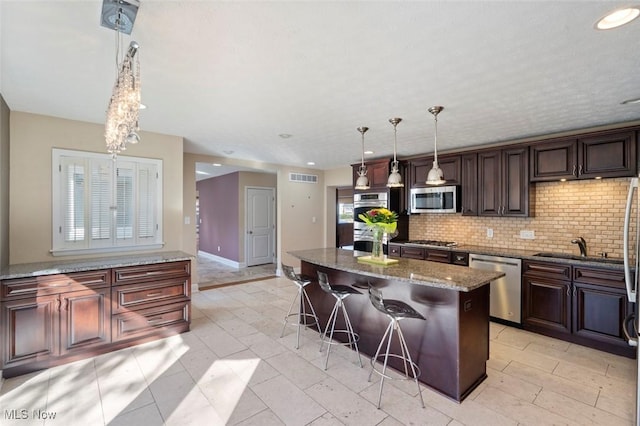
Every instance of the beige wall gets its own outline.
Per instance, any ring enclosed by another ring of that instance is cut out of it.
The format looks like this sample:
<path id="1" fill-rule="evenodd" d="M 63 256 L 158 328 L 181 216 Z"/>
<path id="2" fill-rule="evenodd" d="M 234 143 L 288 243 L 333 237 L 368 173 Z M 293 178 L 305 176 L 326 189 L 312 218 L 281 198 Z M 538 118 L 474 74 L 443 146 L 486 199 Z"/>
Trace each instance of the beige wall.
<path id="1" fill-rule="evenodd" d="M 10 167 L 10 126 L 9 122 L 10 118 L 10 111 L 2 96 L 0 94 L 0 267 L 5 266 L 9 263 L 9 218 L 10 182 L 9 177 Z"/>
<path id="2" fill-rule="evenodd" d="M 622 257 L 622 234 L 626 199 L 629 182 L 628 178 L 613 179 L 534 183 L 534 193 L 531 198 L 535 205 L 535 216 L 528 218 L 505 218 L 467 217 L 460 214 L 434 214 L 412 215 L 410 219 L 410 239 L 428 239 L 451 240 L 466 244 L 543 251 L 552 251 L 579 254 L 578 246 L 569 242 L 580 235 L 586 239 L 590 255 L 596 255 L 600 252 L 606 252 L 612 257 Z M 519 238 L 520 230 L 534 230 L 535 240 L 526 240 Z M 487 228 L 493 229 L 494 238 L 487 238 Z"/>
<path id="3" fill-rule="evenodd" d="M 52 236 L 51 223 L 51 149 L 58 148 L 96 152 L 105 152 L 103 125 L 69 120 L 20 112 L 12 112 L 10 116 L 11 145 L 10 156 L 10 235 L 9 240 L 10 260 L 11 264 L 52 260 L 50 252 Z M 163 250 L 183 250 L 183 187 L 181 182 L 183 174 L 183 138 L 141 131 L 142 142 L 127 149 L 126 155 L 163 159 L 163 235 L 165 243 Z M 74 258 L 66 256 L 61 259 Z"/>
<path id="4" fill-rule="evenodd" d="M 336 169 L 332 169 L 325 171 L 325 211 L 324 234 L 324 247 L 336 247 L 336 218 L 337 214 L 336 195 L 336 190 L 341 187 L 352 187 L 353 183 L 353 170 L 351 166 L 346 166 Z"/>

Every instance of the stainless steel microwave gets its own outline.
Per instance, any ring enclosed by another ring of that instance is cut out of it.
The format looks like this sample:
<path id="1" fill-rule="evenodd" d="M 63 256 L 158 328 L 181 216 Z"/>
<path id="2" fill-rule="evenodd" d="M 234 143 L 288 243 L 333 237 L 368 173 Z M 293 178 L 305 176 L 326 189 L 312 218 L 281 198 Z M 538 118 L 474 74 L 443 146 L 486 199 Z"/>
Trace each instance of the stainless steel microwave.
<path id="1" fill-rule="evenodd" d="M 410 213 L 454 213 L 460 211 L 460 192 L 458 186 L 436 186 L 438 187 L 412 188 L 410 191 Z"/>

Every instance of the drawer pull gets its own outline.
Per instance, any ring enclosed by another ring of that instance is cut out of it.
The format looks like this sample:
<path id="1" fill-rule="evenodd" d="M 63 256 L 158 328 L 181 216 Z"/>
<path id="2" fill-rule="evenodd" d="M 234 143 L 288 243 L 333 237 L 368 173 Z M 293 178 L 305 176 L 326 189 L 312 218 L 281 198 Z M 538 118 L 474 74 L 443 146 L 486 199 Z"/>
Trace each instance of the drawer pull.
<path id="1" fill-rule="evenodd" d="M 156 292 L 154 293 L 150 293 L 146 294 L 146 297 L 153 297 L 160 296 L 164 293 L 160 292 Z"/>
<path id="2" fill-rule="evenodd" d="M 65 283 L 55 284 L 49 284 L 48 287 L 64 287 L 72 285 L 74 283 L 71 281 L 69 281 Z"/>
<path id="3" fill-rule="evenodd" d="M 159 323 L 163 321 L 163 317 L 161 316 L 159 317 L 157 317 L 151 318 L 147 320 L 148 324 L 152 325 L 155 324 Z"/>

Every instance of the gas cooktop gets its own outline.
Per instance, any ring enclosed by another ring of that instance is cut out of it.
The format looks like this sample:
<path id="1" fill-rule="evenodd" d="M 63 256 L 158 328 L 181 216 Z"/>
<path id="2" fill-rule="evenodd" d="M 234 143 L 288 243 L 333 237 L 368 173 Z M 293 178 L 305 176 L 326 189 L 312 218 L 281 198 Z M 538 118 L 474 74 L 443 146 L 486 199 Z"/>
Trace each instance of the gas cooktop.
<path id="1" fill-rule="evenodd" d="M 449 247 L 453 247 L 458 246 L 456 242 L 445 241 L 431 240 L 409 240 L 406 244 L 416 245 L 423 246 Z"/>

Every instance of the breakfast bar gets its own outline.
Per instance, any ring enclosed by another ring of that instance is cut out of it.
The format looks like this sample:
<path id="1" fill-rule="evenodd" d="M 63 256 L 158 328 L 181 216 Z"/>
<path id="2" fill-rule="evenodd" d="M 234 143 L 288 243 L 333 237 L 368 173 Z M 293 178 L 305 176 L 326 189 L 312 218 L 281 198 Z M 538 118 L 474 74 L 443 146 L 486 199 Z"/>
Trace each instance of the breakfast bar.
<path id="1" fill-rule="evenodd" d="M 373 286 L 381 290 L 385 299 L 396 299 L 407 303 L 425 317 L 426 321 L 407 319 L 401 325 L 412 357 L 421 370 L 420 381 L 432 389 L 460 403 L 478 385 L 486 378 L 486 362 L 489 356 L 489 282 L 502 276 L 501 272 L 473 270 L 466 267 L 419 260 L 399 258 L 395 264 L 383 266 L 360 262 L 357 258 L 368 253 L 332 248 L 317 249 L 289 252 L 301 261 L 301 273 L 312 278 L 314 282 L 306 288 L 322 326 L 325 325 L 334 303 L 333 298 L 322 291 L 317 282 L 317 271 L 325 272 L 332 284 L 350 285 L 363 293 L 345 300 L 351 321 L 360 338 L 358 345 L 361 352 L 370 356 L 374 355 L 381 337 L 388 323 L 388 319 L 371 305 L 368 294 L 368 285 Z M 391 366 L 400 370 L 400 365 L 389 360 Z"/>

